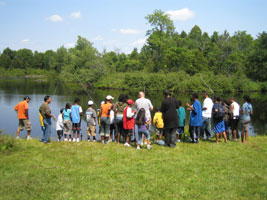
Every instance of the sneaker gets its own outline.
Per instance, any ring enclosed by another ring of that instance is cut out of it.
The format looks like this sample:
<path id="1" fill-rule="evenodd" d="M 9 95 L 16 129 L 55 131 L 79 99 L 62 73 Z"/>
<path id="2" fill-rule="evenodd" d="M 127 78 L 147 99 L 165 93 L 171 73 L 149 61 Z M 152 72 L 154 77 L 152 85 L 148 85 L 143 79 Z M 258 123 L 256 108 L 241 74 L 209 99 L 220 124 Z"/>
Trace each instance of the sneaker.
<path id="1" fill-rule="evenodd" d="M 75 142 L 76 142 L 76 139 L 74 137 L 72 141 Z"/>
<path id="2" fill-rule="evenodd" d="M 130 147 L 130 144 L 126 142 L 124 145 L 125 146 Z"/>
<path id="3" fill-rule="evenodd" d="M 19 136 L 16 136 L 16 139 L 19 139 Z"/>
<path id="4" fill-rule="evenodd" d="M 147 146 L 147 149 L 152 149 L 152 147 L 149 143 Z"/>
<path id="5" fill-rule="evenodd" d="M 137 146 L 137 150 L 141 150 L 140 146 Z"/>
<path id="6" fill-rule="evenodd" d="M 105 142 L 103 139 L 102 141 L 103 145 Z"/>
<path id="7" fill-rule="evenodd" d="M 179 139 L 178 138 L 176 142 L 178 142 L 178 143 L 182 141 Z"/>
<path id="8" fill-rule="evenodd" d="M 141 144 L 142 147 L 144 145 L 142 141 Z"/>
<path id="9" fill-rule="evenodd" d="M 96 142 L 96 139 L 93 139 L 93 142 Z"/>
<path id="10" fill-rule="evenodd" d="M 27 140 L 31 140 L 32 139 L 31 136 L 27 136 Z"/>
<path id="11" fill-rule="evenodd" d="M 57 143 L 58 142 L 61 140 L 57 139 Z"/>
<path id="12" fill-rule="evenodd" d="M 110 139 L 109 138 L 108 143 L 112 142 L 112 139 Z"/>
<path id="13" fill-rule="evenodd" d="M 79 142 L 79 138 L 78 137 L 76 141 Z"/>
<path id="14" fill-rule="evenodd" d="M 71 142 L 72 140 L 70 137 L 68 141 Z"/>
<path id="15" fill-rule="evenodd" d="M 89 142 L 90 142 L 90 139 L 86 140 Z"/>
<path id="16" fill-rule="evenodd" d="M 68 141 L 67 137 L 66 139 L 65 137 L 64 141 Z"/>
<path id="17" fill-rule="evenodd" d="M 147 145 L 147 141 L 145 141 L 144 144 Z"/>

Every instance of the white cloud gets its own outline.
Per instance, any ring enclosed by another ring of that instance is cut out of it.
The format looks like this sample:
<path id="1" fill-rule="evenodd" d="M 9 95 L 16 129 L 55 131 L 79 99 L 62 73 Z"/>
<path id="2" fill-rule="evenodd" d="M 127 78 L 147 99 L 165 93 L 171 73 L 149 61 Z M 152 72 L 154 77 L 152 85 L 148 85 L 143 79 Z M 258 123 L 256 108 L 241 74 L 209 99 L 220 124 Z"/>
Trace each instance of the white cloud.
<path id="1" fill-rule="evenodd" d="M 191 19 L 195 16 L 194 12 L 190 10 L 187 8 L 182 8 L 184 9 L 176 10 L 171 11 L 173 10 L 171 10 L 166 12 L 166 14 L 170 15 L 170 18 L 174 21 L 185 21 Z"/>
<path id="2" fill-rule="evenodd" d="M 56 14 L 52 15 L 46 19 L 53 22 L 59 22 L 63 21 L 63 19 L 60 15 Z"/>
<path id="3" fill-rule="evenodd" d="M 92 41 L 103 41 L 104 40 L 103 36 L 99 35 L 97 36 L 93 38 L 92 37 Z"/>
<path id="4" fill-rule="evenodd" d="M 139 39 L 135 41 L 130 44 L 132 46 L 138 47 L 142 47 L 145 43 L 146 42 L 146 38 L 143 38 Z"/>
<path id="5" fill-rule="evenodd" d="M 68 43 L 63 46 L 67 48 L 71 48 L 75 47 L 75 43 Z"/>
<path id="6" fill-rule="evenodd" d="M 77 19 L 81 18 L 81 14 L 80 11 L 78 12 L 73 12 L 71 15 L 72 18 Z"/>
<path id="7" fill-rule="evenodd" d="M 139 34 L 143 31 L 141 31 L 134 29 L 121 29 L 118 31 L 122 34 Z"/>
<path id="8" fill-rule="evenodd" d="M 28 39 L 27 39 L 20 40 L 22 41 L 20 42 L 25 44 L 30 42 L 30 40 Z"/>

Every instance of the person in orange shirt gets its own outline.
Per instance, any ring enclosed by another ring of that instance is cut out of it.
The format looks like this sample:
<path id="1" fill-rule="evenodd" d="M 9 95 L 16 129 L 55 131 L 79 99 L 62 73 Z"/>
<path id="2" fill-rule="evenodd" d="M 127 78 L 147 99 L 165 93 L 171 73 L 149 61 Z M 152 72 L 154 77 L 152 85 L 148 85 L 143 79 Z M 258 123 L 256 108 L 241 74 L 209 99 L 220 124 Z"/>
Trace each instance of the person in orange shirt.
<path id="1" fill-rule="evenodd" d="M 20 132 L 21 130 L 22 132 L 24 128 L 24 126 L 27 132 L 27 140 L 31 139 L 31 123 L 29 119 L 29 110 L 28 112 L 29 107 L 28 104 L 30 100 L 30 98 L 29 96 L 25 96 L 23 101 L 19 102 L 14 108 L 14 109 L 17 113 L 17 118 L 18 116 L 19 123 L 17 131 L 17 135 L 16 137 L 18 140 Z"/>
<path id="2" fill-rule="evenodd" d="M 102 143 L 108 143 L 108 142 L 110 135 L 110 110 L 112 109 L 112 105 L 111 103 L 114 98 L 112 96 L 108 95 L 106 98 L 106 99 L 105 103 L 101 105 L 100 115 L 101 117 L 101 130 L 100 132 Z"/>

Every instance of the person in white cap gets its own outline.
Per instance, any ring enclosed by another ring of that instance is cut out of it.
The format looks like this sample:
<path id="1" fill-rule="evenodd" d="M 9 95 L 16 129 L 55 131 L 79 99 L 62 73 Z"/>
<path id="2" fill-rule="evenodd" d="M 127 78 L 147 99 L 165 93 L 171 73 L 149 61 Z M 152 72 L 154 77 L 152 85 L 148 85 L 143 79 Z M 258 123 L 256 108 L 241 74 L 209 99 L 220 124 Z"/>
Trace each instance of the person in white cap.
<path id="1" fill-rule="evenodd" d="M 94 143 L 96 140 L 96 131 L 97 117 L 96 112 L 93 108 L 94 102 L 91 100 L 89 100 L 88 103 L 88 108 L 86 112 L 87 128 L 87 134 L 88 142 L 90 142 L 90 136 L 94 137 L 93 138 Z"/>

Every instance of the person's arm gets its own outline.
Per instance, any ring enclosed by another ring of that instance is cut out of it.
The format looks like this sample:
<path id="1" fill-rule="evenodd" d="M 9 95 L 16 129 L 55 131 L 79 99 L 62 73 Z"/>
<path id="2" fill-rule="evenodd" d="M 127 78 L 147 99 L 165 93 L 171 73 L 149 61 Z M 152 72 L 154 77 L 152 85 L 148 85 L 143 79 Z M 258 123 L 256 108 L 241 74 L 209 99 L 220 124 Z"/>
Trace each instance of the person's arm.
<path id="1" fill-rule="evenodd" d="M 126 116 L 127 114 L 127 118 L 132 118 L 134 116 L 135 112 L 132 112 L 132 108 L 128 107 L 127 112 Z"/>
<path id="2" fill-rule="evenodd" d="M 153 110 L 153 106 L 150 100 L 149 101 L 149 110 L 153 111 L 151 110 Z"/>
<path id="3" fill-rule="evenodd" d="M 157 120 L 157 116 L 159 115 L 155 114 L 153 120 L 153 124 L 156 125 Z"/>
<path id="4" fill-rule="evenodd" d="M 151 117 L 147 122 L 146 120 L 146 125 L 150 125 L 151 121 Z"/>
<path id="5" fill-rule="evenodd" d="M 186 104 L 188 108 L 187 109 L 187 110 L 194 111 L 194 109 L 193 105 L 191 105 L 188 103 Z"/>
<path id="6" fill-rule="evenodd" d="M 79 106 L 79 113 L 81 117 L 83 113 L 82 112 L 82 108 L 83 107 Z"/>
<path id="7" fill-rule="evenodd" d="M 14 108 L 15 112 L 18 112 L 18 103 Z"/>
<path id="8" fill-rule="evenodd" d="M 51 112 L 51 111 L 47 105 L 47 108 L 45 110 L 45 115 L 48 116 L 52 117 L 55 121 L 56 119 L 56 118 Z"/>

